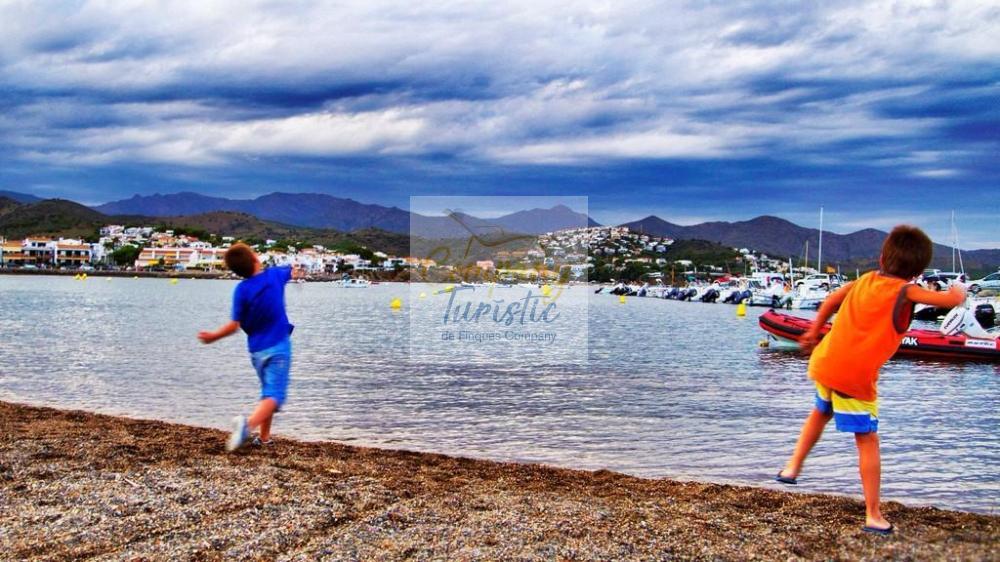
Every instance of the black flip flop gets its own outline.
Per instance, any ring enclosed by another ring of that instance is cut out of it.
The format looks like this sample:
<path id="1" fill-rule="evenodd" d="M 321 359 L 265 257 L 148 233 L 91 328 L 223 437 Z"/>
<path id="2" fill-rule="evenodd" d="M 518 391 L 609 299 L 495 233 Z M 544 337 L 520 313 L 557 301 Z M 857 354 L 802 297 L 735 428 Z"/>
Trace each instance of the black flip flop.
<path id="1" fill-rule="evenodd" d="M 781 471 L 775 476 L 775 481 L 785 484 L 793 485 L 797 485 L 797 478 L 782 476 Z"/>
<path id="2" fill-rule="evenodd" d="M 888 528 L 879 528 L 875 527 L 867 526 L 862 527 L 862 531 L 878 535 L 885 536 L 892 535 L 894 532 L 894 527 L 891 523 Z"/>

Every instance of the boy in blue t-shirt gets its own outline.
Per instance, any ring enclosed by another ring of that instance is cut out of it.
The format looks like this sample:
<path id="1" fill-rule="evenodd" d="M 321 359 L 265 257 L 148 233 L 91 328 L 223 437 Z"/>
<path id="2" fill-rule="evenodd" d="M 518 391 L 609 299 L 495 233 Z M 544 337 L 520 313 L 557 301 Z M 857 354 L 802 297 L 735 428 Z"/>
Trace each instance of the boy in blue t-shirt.
<path id="1" fill-rule="evenodd" d="M 242 328 L 247 335 L 251 360 L 261 383 L 260 401 L 249 418 L 238 416 L 233 420 L 234 428 L 226 447 L 229 452 L 234 451 L 250 441 L 252 431 L 259 428 L 259 436 L 254 438 L 255 444 L 270 444 L 271 419 L 285 401 L 289 379 L 291 356 L 290 336 L 294 327 L 290 324 L 285 311 L 284 292 L 285 284 L 293 277 L 301 277 L 288 266 L 264 269 L 254 251 L 247 244 L 237 243 L 228 249 L 224 256 L 225 265 L 243 279 L 234 290 L 231 320 L 214 332 L 200 331 L 198 337 L 203 343 L 208 344 L 230 335 Z"/>

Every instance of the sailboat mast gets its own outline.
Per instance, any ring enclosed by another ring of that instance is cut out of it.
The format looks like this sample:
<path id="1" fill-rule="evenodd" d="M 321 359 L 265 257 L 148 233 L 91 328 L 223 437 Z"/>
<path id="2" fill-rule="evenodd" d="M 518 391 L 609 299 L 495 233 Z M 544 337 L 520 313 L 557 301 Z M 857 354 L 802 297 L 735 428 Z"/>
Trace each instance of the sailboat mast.
<path id="1" fill-rule="evenodd" d="M 952 254 L 952 266 L 951 271 L 955 273 L 956 269 L 955 248 L 957 244 L 957 236 L 955 230 L 955 222 L 954 217 L 955 213 L 952 209 L 951 215 L 950 234 L 952 234 L 953 242 L 951 256 Z"/>
<path id="2" fill-rule="evenodd" d="M 955 220 L 955 211 L 952 209 L 951 220 L 951 231 L 953 240 L 952 253 L 952 260 L 953 262 L 952 271 L 964 274 L 964 265 L 962 261 L 961 252 L 958 239 L 958 232 Z M 959 270 L 955 269 L 955 263 L 956 254 L 957 254 Z"/>
<path id="3" fill-rule="evenodd" d="M 823 208 L 821 205 L 820 212 L 819 241 L 818 257 L 817 264 L 817 269 L 818 273 L 822 273 L 822 248 L 823 226 Z"/>

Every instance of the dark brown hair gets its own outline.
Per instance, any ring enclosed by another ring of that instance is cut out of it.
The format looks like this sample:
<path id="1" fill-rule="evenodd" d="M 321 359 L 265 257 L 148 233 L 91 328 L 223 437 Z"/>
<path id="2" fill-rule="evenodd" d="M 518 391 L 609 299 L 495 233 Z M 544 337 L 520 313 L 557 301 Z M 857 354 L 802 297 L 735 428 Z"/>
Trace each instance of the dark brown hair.
<path id="1" fill-rule="evenodd" d="M 921 274 L 930 263 L 932 258 L 932 243 L 928 236 L 917 227 L 906 225 L 897 225 L 883 243 L 880 260 L 881 266 L 884 273 L 905 279 L 911 279 Z"/>
<path id="2" fill-rule="evenodd" d="M 224 262 L 229 269 L 241 277 L 248 278 L 254 275 L 256 269 L 257 257 L 253 250 L 246 243 L 239 242 L 231 246 L 226 252 L 224 256 Z"/>

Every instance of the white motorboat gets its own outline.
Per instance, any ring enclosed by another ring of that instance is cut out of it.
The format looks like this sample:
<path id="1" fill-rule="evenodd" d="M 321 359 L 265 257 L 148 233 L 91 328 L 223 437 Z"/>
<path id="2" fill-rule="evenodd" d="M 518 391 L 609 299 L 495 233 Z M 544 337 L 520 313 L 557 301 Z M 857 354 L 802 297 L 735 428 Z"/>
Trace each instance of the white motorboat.
<path id="1" fill-rule="evenodd" d="M 783 283 L 777 282 L 773 282 L 771 285 L 767 286 L 758 279 L 749 279 L 748 283 L 748 287 L 751 292 L 751 297 L 748 304 L 752 306 L 761 306 L 774 307 L 778 306 L 783 297 L 785 296 Z"/>
<path id="2" fill-rule="evenodd" d="M 829 291 L 816 287 L 818 288 L 804 288 L 799 290 L 792 298 L 792 309 L 805 309 L 809 310 L 818 309 L 820 306 L 829 295 Z"/>
<path id="3" fill-rule="evenodd" d="M 373 284 L 370 280 L 363 278 L 354 278 L 347 277 L 333 282 L 333 286 L 340 288 L 367 288 Z"/>

